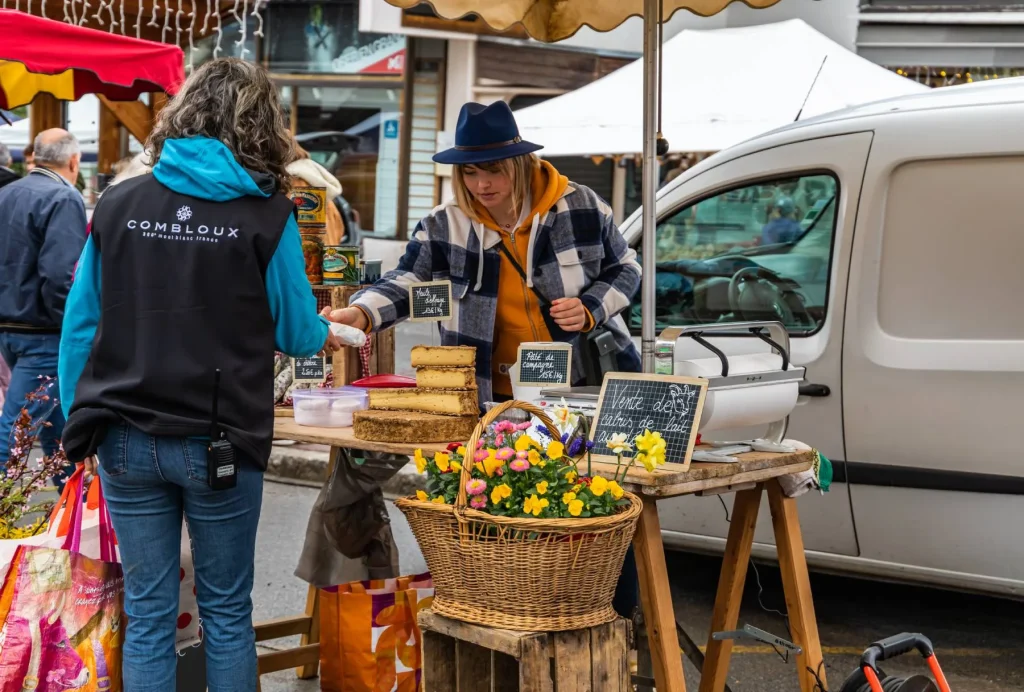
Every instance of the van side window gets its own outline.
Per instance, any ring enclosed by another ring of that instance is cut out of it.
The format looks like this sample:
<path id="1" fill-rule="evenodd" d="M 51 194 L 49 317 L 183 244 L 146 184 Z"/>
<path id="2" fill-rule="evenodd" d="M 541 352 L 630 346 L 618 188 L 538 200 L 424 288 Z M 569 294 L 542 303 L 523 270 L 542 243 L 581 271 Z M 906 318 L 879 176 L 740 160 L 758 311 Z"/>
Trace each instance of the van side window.
<path id="1" fill-rule="evenodd" d="M 837 214 L 839 183 L 831 174 L 815 174 L 763 182 L 722 192 L 660 218 L 656 230 L 656 319 L 658 331 L 668 326 L 756 320 L 780 320 L 794 335 L 805 335 L 817 331 L 824 323 Z M 641 322 L 641 296 L 638 290 L 630 310 L 630 328 L 639 333 Z"/>

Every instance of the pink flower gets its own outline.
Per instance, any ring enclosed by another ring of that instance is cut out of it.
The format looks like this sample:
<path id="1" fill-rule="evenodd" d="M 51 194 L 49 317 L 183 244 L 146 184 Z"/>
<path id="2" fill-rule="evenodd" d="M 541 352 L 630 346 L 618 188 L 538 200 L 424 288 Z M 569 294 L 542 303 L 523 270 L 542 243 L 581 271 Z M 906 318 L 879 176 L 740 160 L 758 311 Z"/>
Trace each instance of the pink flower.
<path id="1" fill-rule="evenodd" d="M 501 446 L 504 445 L 504 436 L 502 433 L 498 433 L 496 437 L 495 442 L 497 446 Z"/>
<path id="2" fill-rule="evenodd" d="M 485 443 L 483 439 L 479 439 L 481 440 L 478 440 L 477 447 L 478 449 L 483 448 Z"/>
<path id="3" fill-rule="evenodd" d="M 470 500 L 470 506 L 475 509 L 482 510 L 487 506 L 487 498 L 483 495 L 477 495 Z"/>
<path id="4" fill-rule="evenodd" d="M 481 449 L 474 454 L 474 461 L 478 462 L 482 462 L 484 459 L 488 458 L 489 454 L 487 450 Z"/>
<path id="5" fill-rule="evenodd" d="M 517 459 L 510 464 L 510 468 L 514 471 L 521 472 L 526 472 L 530 467 L 530 463 L 526 460 L 521 459 Z"/>
<path id="6" fill-rule="evenodd" d="M 500 448 L 497 453 L 497 458 L 501 460 L 506 461 L 517 455 L 514 449 L 506 447 Z"/>
<path id="7" fill-rule="evenodd" d="M 531 425 L 532 424 L 528 421 L 515 426 L 517 431 L 526 431 L 530 429 Z"/>
<path id="8" fill-rule="evenodd" d="M 495 431 L 498 433 L 504 433 L 513 432 L 515 429 L 515 425 L 509 421 L 505 420 L 498 422 L 495 426 Z"/>
<path id="9" fill-rule="evenodd" d="M 477 496 L 483 494 L 486 490 L 486 481 L 479 479 L 473 479 L 466 483 L 466 491 L 471 496 Z"/>
<path id="10" fill-rule="evenodd" d="M 528 457 L 528 452 L 527 450 L 523 450 L 516 453 L 516 458 L 519 459 L 527 459 Z"/>
<path id="11" fill-rule="evenodd" d="M 498 467 L 495 471 L 496 475 L 500 477 L 504 475 L 504 467 Z"/>

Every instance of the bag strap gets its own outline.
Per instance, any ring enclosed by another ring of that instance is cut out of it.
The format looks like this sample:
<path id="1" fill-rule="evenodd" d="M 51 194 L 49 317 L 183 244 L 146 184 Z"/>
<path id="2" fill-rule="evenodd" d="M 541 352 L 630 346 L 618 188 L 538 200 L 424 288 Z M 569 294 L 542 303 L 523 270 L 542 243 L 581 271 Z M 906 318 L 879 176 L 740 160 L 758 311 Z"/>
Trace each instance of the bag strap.
<path id="1" fill-rule="evenodd" d="M 67 511 L 69 515 L 69 529 L 62 548 L 72 552 L 80 552 L 82 522 L 84 513 L 84 504 L 82 500 L 82 488 L 83 476 L 76 472 L 66 484 L 66 488 L 70 488 L 69 499 L 69 507 Z"/>
<path id="2" fill-rule="evenodd" d="M 112 525 L 108 507 L 101 486 L 99 486 L 99 479 L 97 476 L 96 483 L 99 488 L 98 497 L 100 552 L 100 560 L 107 563 L 117 562 L 116 549 L 116 539 Z"/>
<path id="3" fill-rule="evenodd" d="M 71 505 L 69 501 L 72 496 L 71 493 L 73 482 L 81 478 L 84 474 L 84 464 L 77 464 L 75 470 L 72 474 L 66 481 L 61 496 L 52 511 L 49 520 L 51 524 L 55 521 L 60 513 L 60 518 L 57 528 L 57 537 L 62 537 L 67 535 L 70 527 L 71 511 Z M 59 512 L 63 508 L 63 513 Z M 80 495 L 78 499 L 80 501 Z"/>
<path id="4" fill-rule="evenodd" d="M 551 302 L 533 286 L 529 286 L 527 275 L 520 264 L 512 253 L 508 249 L 503 238 L 498 247 L 501 251 L 511 263 L 523 280 L 529 287 L 537 297 L 543 307 L 551 306 Z"/>

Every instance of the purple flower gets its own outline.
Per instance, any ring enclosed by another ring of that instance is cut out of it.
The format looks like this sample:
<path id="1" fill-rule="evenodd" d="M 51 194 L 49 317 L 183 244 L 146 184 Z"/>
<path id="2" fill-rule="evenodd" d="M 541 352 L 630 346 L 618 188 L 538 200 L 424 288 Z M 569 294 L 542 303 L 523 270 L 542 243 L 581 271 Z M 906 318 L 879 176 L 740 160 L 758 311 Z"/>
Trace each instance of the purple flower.
<path id="1" fill-rule="evenodd" d="M 546 426 L 542 425 L 538 425 L 535 427 L 535 431 L 545 438 L 550 439 L 551 435 Z"/>
<path id="2" fill-rule="evenodd" d="M 583 447 L 583 439 L 578 437 L 573 439 L 572 443 L 569 445 L 568 452 L 569 456 L 575 457 L 580 453 Z"/>
<path id="3" fill-rule="evenodd" d="M 586 443 L 586 448 L 588 451 L 592 450 L 594 446 L 594 442 L 588 440 Z"/>

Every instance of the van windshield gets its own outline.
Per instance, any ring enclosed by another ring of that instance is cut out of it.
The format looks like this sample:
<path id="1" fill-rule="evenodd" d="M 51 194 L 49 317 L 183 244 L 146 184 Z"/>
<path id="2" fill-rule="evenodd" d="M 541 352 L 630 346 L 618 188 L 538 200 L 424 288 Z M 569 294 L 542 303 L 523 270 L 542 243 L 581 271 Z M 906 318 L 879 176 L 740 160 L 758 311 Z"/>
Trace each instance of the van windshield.
<path id="1" fill-rule="evenodd" d="M 831 174 L 818 174 L 761 182 L 723 192 L 668 214 L 658 222 L 656 233 L 656 319 L 658 331 L 668 326 L 759 320 L 779 320 L 796 336 L 814 333 L 824 323 L 828 292 L 829 269 L 836 224 L 838 182 Z M 641 309 L 639 291 L 631 306 L 630 325 L 635 331 L 640 329 Z"/>

